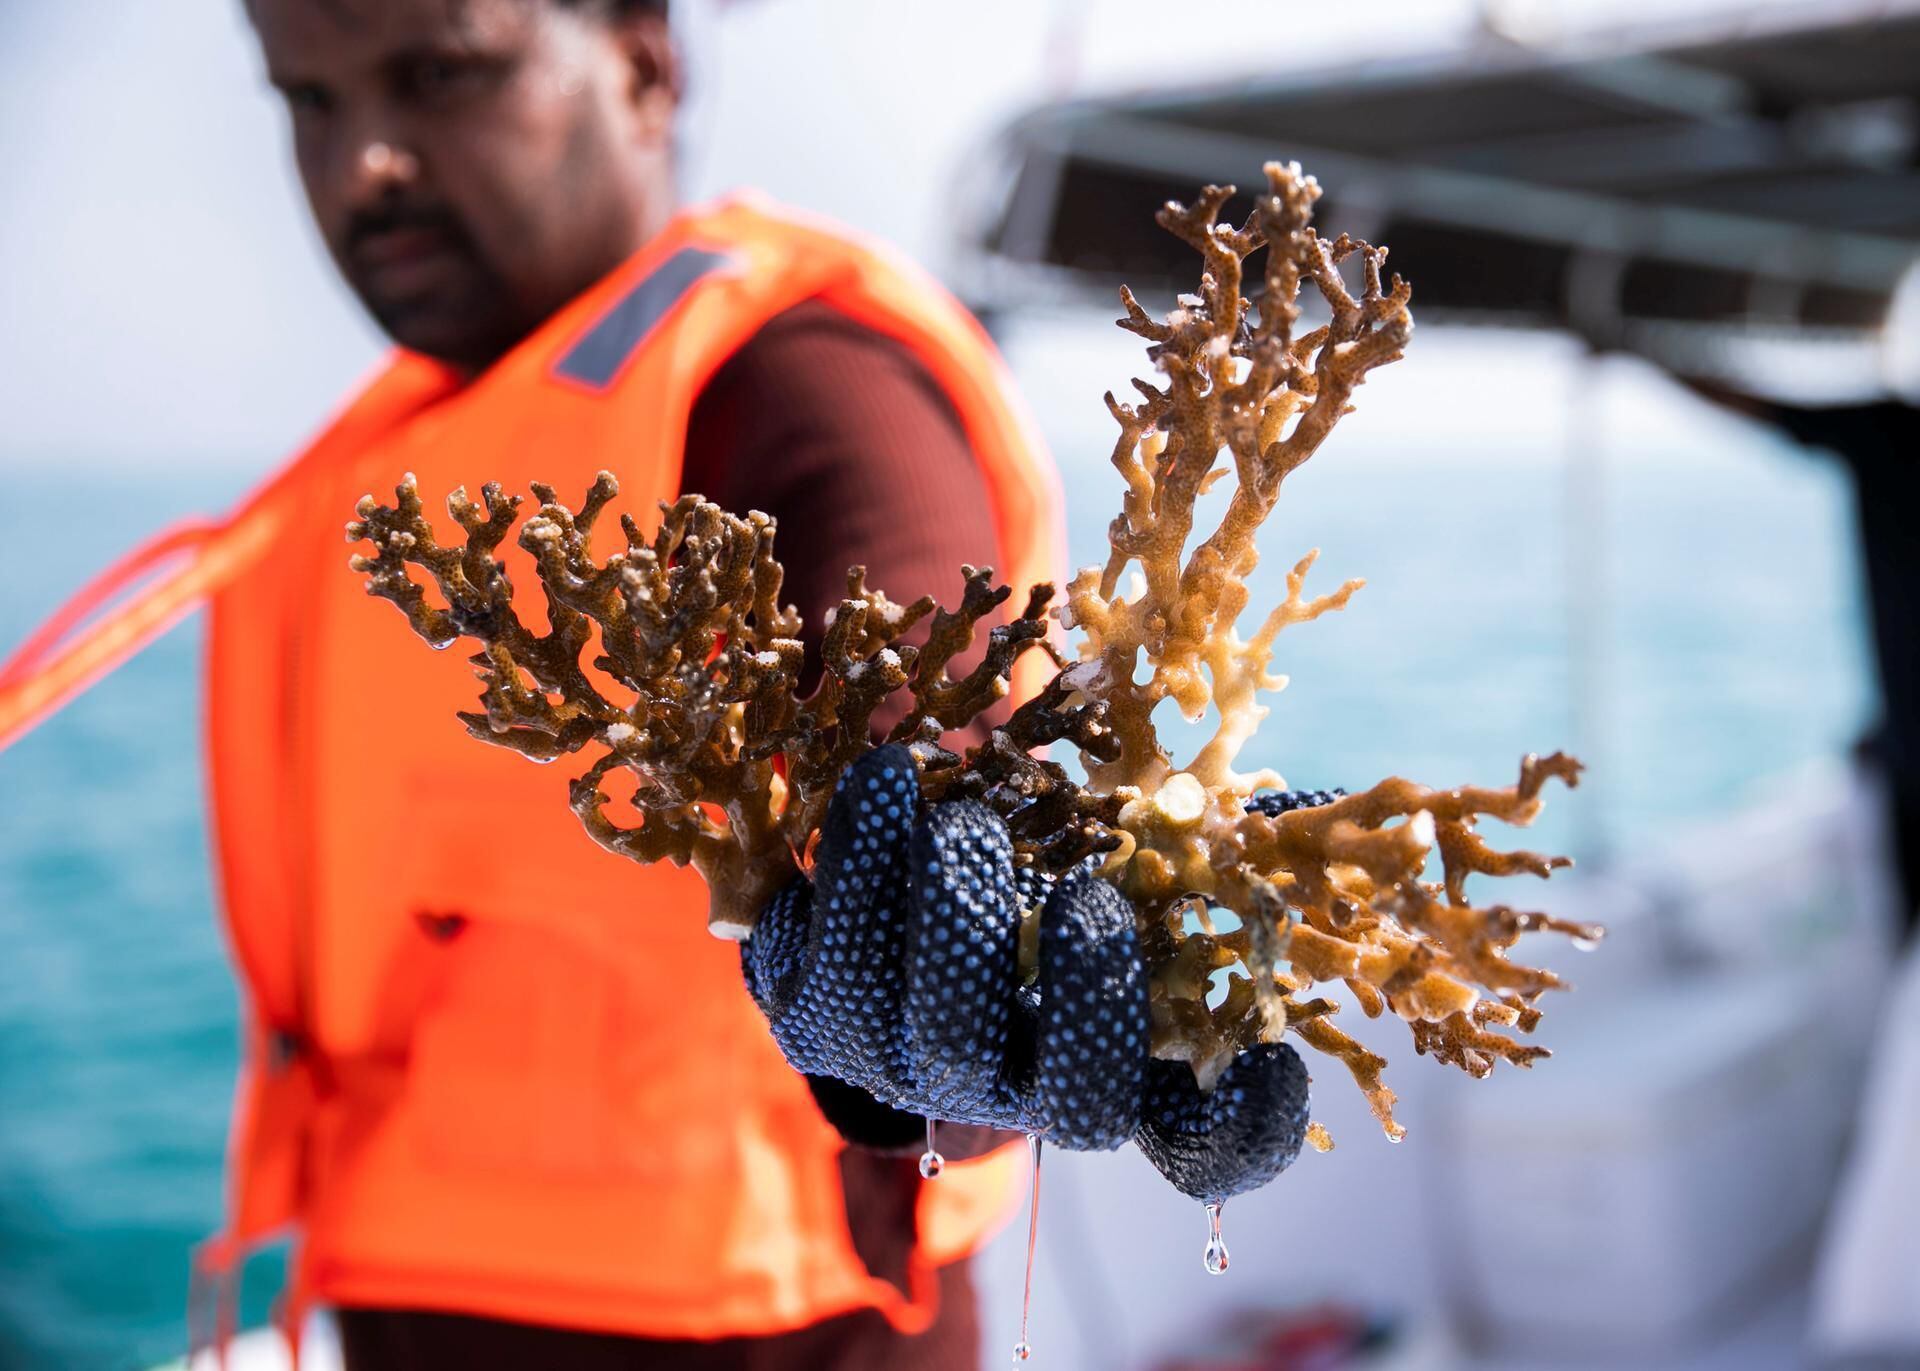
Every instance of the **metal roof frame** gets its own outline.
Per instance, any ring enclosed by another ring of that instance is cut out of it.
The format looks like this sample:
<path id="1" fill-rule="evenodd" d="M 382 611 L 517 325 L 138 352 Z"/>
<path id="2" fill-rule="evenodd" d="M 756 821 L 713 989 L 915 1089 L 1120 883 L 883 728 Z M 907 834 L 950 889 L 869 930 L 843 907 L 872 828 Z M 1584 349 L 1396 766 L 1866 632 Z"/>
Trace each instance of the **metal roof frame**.
<path id="1" fill-rule="evenodd" d="M 1208 181 L 1246 183 L 1274 156 L 1299 161 L 1328 187 L 1322 225 L 1391 244 L 1424 317 L 1569 328 L 1599 345 L 1641 351 L 1677 372 L 1802 402 L 1833 402 L 1920 391 L 1920 0 L 1795 8 L 1743 20 L 1709 19 L 1589 35 L 1546 49 L 1493 38 L 1462 51 L 1349 67 L 1093 96 L 1037 109 L 1012 124 L 999 139 L 999 181 L 962 208 L 970 225 L 956 273 L 963 293 L 987 311 L 1108 292 L 1122 278 L 1143 289 L 1189 284 L 1190 252 L 1150 225 L 1151 209 Z"/>

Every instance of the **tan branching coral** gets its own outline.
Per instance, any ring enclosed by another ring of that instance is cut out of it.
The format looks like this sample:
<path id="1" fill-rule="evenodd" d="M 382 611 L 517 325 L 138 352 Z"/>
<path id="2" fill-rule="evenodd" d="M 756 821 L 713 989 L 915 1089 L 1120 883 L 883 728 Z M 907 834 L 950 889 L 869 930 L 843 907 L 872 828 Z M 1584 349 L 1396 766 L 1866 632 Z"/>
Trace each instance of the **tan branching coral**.
<path id="1" fill-rule="evenodd" d="M 803 863 L 841 770 L 872 744 L 869 723 L 878 705 L 903 685 L 912 691 L 914 707 L 889 736 L 913 744 L 937 794 L 960 760 L 937 746 L 938 737 L 1004 696 L 1013 660 L 1027 645 L 1044 644 L 1050 587 L 1036 587 L 1020 617 L 991 627 L 986 656 L 958 680 L 945 670 L 1009 596 L 986 572 L 967 567 L 963 604 L 951 614 L 926 598 L 903 607 L 867 585 L 857 567 L 822 641 L 823 679 L 805 701 L 794 694 L 803 662 L 799 616 L 777 602 L 783 571 L 773 555 L 774 520 L 760 513 L 737 517 L 691 494 L 662 509 L 661 524 L 650 535 L 623 517 L 623 547 L 600 563 L 591 549 L 597 519 L 619 491 L 613 476 L 603 472 L 575 514 L 546 485 L 532 487 L 541 507 L 518 534 L 545 591 L 546 632 L 534 632 L 515 611 L 512 581 L 493 555 L 515 520 L 520 501 L 489 483 L 476 506 L 462 489 L 450 496 L 447 510 L 468 536 L 464 550 L 440 545 L 410 475 L 390 508 L 364 497 L 346 532 L 376 550 L 351 559 L 373 594 L 396 602 L 421 637 L 440 647 L 465 634 L 484 644 L 472 660 L 483 683 L 482 710 L 459 715 L 474 736 L 544 762 L 597 744 L 605 751 L 570 788 L 571 806 L 600 845 L 641 862 L 692 863 L 709 883 L 715 931 L 742 936 L 760 907 Z M 625 828 L 609 815 L 604 782 L 620 769 L 632 774 L 640 825 Z M 426 569 L 447 601 L 440 609 L 407 574 L 409 563 Z M 918 647 L 898 641 L 931 613 L 930 636 Z M 615 686 L 633 698 L 617 705 L 609 696 Z"/>
<path id="2" fill-rule="evenodd" d="M 461 716 L 474 735 L 542 761 L 599 747 L 570 802 L 597 842 L 636 860 L 692 862 L 709 881 L 715 930 L 741 936 L 769 895 L 807 866 L 837 775 L 874 741 L 870 723 L 883 700 L 905 689 L 912 705 L 886 736 L 913 748 L 928 800 L 977 797 L 1007 819 L 1020 860 L 1056 873 L 1092 855 L 1134 902 L 1151 971 L 1155 1055 L 1190 1062 L 1204 1086 L 1245 1046 L 1290 1032 L 1345 1063 L 1391 1136 L 1399 1136 L 1381 1059 L 1328 1022 L 1338 1006 L 1309 988 L 1341 981 L 1369 1017 L 1390 1011 L 1409 1023 L 1417 1050 L 1476 1075 L 1546 1054 L 1511 1037 L 1538 1022 L 1537 996 L 1560 981 L 1507 957 L 1521 933 L 1545 929 L 1593 940 L 1599 929 L 1469 901 L 1469 875 L 1547 874 L 1565 859 L 1491 850 L 1474 831 L 1480 817 L 1529 823 L 1548 779 L 1575 784 L 1580 765 L 1561 754 L 1524 760 L 1515 786 L 1437 791 L 1392 778 L 1358 794 L 1272 816 L 1248 801 L 1280 777 L 1233 767 L 1267 711 L 1259 695 L 1284 685 L 1270 661 L 1280 631 L 1345 606 L 1360 582 L 1308 597 L 1309 553 L 1289 573 L 1286 598 L 1240 638 L 1259 530 L 1286 480 L 1326 439 L 1370 370 L 1398 359 L 1413 330 L 1406 284 L 1381 278 L 1386 251 L 1344 236 L 1327 243 L 1309 225 L 1319 187 L 1295 167 L 1272 164 L 1244 225 L 1219 222 L 1233 188 L 1208 187 L 1191 207 L 1169 203 L 1158 221 L 1202 254 L 1201 288 L 1157 321 L 1126 291 L 1124 328 L 1146 339 L 1164 384 L 1136 381 L 1140 404 L 1106 401 L 1121 429 L 1112 459 L 1126 486 L 1106 566 L 1080 572 L 1055 616 L 1080 632 L 1079 658 L 962 759 L 939 740 L 1003 697 L 1017 656 L 1045 650 L 1052 586 L 1033 587 L 1018 617 L 1003 616 L 1010 590 L 970 567 L 959 609 L 891 602 L 856 569 L 823 637 L 821 682 L 803 699 L 798 615 L 780 606 L 773 520 L 682 497 L 650 533 L 623 519 L 623 546 L 596 561 L 593 528 L 617 490 L 604 473 L 575 514 L 536 484 L 540 510 L 519 532 L 545 593 L 546 631 L 522 624 L 497 550 L 519 503 L 488 485 L 478 506 L 456 491 L 447 508 L 467 537 L 464 550 L 439 544 L 409 477 L 391 508 L 364 499 L 347 534 L 375 548 L 353 562 L 431 643 L 478 637 L 483 709 Z M 1218 726 L 1192 759 L 1179 765 L 1156 736 L 1152 714 L 1168 700 L 1193 721 L 1215 712 Z M 1198 498 L 1229 473 L 1235 482 L 1219 524 L 1192 546 Z M 604 786 L 616 772 L 633 777 L 637 827 L 615 821 Z M 1070 742 L 1086 767 L 1084 784 L 1036 749 Z M 985 658 L 958 679 L 947 670 L 987 625 Z M 1327 322 L 1301 331 L 1303 286 L 1325 303 Z M 447 603 L 441 609 L 407 576 L 410 563 L 429 572 Z M 1265 248 L 1256 302 L 1242 297 L 1246 263 Z M 1340 274 L 1349 260 L 1357 265 L 1357 294 Z M 903 641 L 924 620 L 926 641 Z"/>

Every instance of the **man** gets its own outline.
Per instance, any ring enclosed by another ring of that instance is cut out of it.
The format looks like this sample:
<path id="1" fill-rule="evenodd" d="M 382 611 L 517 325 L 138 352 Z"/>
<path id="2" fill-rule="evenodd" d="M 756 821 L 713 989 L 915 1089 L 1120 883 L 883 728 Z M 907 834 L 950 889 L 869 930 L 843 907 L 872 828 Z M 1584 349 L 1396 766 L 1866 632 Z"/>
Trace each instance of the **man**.
<path id="1" fill-rule="evenodd" d="M 614 469 L 636 518 L 679 489 L 777 516 L 789 598 L 816 634 L 856 561 L 895 598 L 957 595 L 961 563 L 994 564 L 1016 585 L 1054 575 L 1059 545 L 1051 479 L 1009 403 L 985 338 L 938 289 L 847 240 L 742 200 L 682 213 L 675 203 L 671 132 L 680 76 L 661 0 L 249 0 L 270 78 L 287 100 L 299 168 L 321 236 L 353 290 L 402 350 L 313 445 L 224 524 L 163 545 L 194 560 L 61 658 L 42 634 L 0 680 L 0 739 L 43 712 L 197 595 L 211 596 L 209 754 L 224 905 L 249 1004 L 248 1064 L 235 1121 L 231 1224 L 202 1265 L 224 1281 L 247 1244 L 291 1224 L 301 1239 L 290 1312 L 316 1301 L 338 1306 L 348 1365 L 973 1366 L 978 1356 L 965 1260 L 1011 1199 L 1004 1154 L 921 1180 L 911 1159 L 846 1145 L 841 1134 L 900 1145 L 920 1128 L 848 1088 L 804 1081 L 783 1063 L 743 986 L 736 950 L 706 935 L 703 893 L 690 872 L 634 868 L 594 849 L 565 807 L 563 778 L 465 739 L 452 717 L 476 692 L 458 654 L 431 655 L 347 573 L 338 531 L 362 491 L 387 489 L 409 470 L 434 497 L 464 483 L 549 481 L 578 497 L 597 468 Z M 956 1135 L 941 1135 L 948 1156 L 988 1145 Z M 523 587 L 534 580 L 516 548 L 505 555 Z"/>

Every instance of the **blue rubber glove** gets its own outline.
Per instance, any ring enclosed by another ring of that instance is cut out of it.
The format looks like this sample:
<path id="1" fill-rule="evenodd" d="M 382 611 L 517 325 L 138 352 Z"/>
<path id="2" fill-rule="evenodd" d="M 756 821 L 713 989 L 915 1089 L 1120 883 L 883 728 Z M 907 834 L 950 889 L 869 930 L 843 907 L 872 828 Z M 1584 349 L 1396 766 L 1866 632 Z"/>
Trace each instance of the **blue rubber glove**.
<path id="1" fill-rule="evenodd" d="M 1264 1185 L 1297 1157 L 1307 1122 L 1307 1075 L 1297 1053 L 1286 1044 L 1261 1044 L 1237 1057 L 1211 1092 L 1200 1091 L 1187 1065 L 1149 1059 L 1148 982 L 1129 901 L 1086 867 L 1055 880 L 1016 866 L 1006 825 L 982 804 L 962 800 L 921 811 L 916 767 L 906 749 L 895 744 L 868 752 L 843 775 L 828 813 L 811 880 L 800 877 L 769 904 L 742 950 L 746 979 L 788 1061 L 798 1070 L 845 1083 L 908 1115 L 1022 1131 L 1074 1150 L 1112 1150 L 1131 1140 L 1185 1193 L 1211 1202 Z M 1038 976 L 1022 985 L 1018 968 L 1020 911 L 1040 906 Z"/>

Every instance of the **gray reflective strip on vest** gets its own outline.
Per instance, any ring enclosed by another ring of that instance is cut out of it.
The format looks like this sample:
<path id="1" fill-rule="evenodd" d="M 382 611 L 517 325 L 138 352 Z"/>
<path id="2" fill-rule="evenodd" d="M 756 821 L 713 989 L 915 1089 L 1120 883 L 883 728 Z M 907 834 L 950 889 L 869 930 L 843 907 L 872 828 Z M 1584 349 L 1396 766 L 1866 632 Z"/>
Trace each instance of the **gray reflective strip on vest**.
<path id="1" fill-rule="evenodd" d="M 606 389 L 669 311 L 705 276 L 738 260 L 732 254 L 697 248 L 681 248 L 629 290 L 619 302 L 568 349 L 553 368 L 556 374 L 596 389 Z"/>

